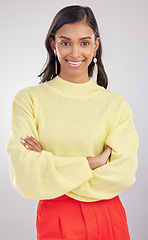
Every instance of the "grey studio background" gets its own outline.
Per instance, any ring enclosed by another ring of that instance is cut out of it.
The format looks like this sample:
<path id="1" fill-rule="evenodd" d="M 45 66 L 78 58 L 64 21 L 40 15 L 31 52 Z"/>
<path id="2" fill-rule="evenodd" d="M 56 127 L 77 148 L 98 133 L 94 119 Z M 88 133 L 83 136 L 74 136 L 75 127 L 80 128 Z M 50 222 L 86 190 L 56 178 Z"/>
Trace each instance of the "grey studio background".
<path id="1" fill-rule="evenodd" d="M 148 85 L 147 81 L 148 33 L 148 17 L 147 13 L 148 5 L 148 0 L 126 0 L 122 1 L 118 0 L 98 0 L 94 1 L 88 0 L 73 1 L 59 0 L 49 1 L 51 0 L 25 0 L 27 1 L 17 0 L 10 1 L 6 0 L 0 0 L 0 21 L 1 29 L 0 46 L 1 68 L 0 107 L 1 111 L 0 138 L 0 162 L 1 160 L 0 172 L 0 239 L 5 240 L 31 240 L 36 239 L 36 233 L 35 224 L 37 201 L 25 199 L 12 187 L 9 176 L 9 161 L 5 146 L 10 132 L 11 118 L 11 108 L 14 95 L 22 88 L 29 86 L 37 85 L 39 81 L 37 77 L 41 70 L 46 60 L 46 51 L 44 45 L 44 41 L 51 22 L 55 14 L 62 8 L 68 5 L 77 4 L 91 7 L 94 12 L 98 22 L 103 49 L 103 60 L 109 80 L 109 89 L 118 93 L 126 99 L 132 108 L 134 116 L 134 120 L 140 141 L 139 152 L 139 165 L 137 173 L 137 181 L 132 187 L 120 195 L 123 203 L 126 209 L 129 227 L 130 228 L 131 240 L 148 240 L 148 234 L 147 232 L 148 212 L 147 204 L 148 200 L 148 190 L 147 186 L 148 178 L 147 136 L 148 132 L 147 127 L 148 120 L 147 107 L 148 100 L 147 93 Z"/>

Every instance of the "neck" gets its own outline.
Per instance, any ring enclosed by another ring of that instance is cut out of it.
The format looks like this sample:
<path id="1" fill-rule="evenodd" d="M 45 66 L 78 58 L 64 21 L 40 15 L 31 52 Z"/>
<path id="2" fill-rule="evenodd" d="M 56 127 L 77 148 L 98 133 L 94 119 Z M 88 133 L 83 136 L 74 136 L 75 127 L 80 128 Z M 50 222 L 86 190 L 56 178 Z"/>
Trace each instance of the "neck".
<path id="1" fill-rule="evenodd" d="M 64 72 L 62 70 L 59 74 L 59 77 L 67 81 L 74 83 L 84 83 L 88 81 L 89 81 L 88 71 L 87 73 L 75 74 L 70 74 L 72 73 L 68 74 Z"/>

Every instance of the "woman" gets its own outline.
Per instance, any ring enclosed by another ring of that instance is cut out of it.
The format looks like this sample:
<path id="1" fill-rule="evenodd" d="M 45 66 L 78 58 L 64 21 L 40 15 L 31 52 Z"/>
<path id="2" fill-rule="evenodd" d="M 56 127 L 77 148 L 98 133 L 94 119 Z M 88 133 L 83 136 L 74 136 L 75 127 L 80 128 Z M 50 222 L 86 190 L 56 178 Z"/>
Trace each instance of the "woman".
<path id="1" fill-rule="evenodd" d="M 135 181 L 135 175 L 137 167 L 137 160 L 138 138 L 132 118 L 132 112 L 127 102 L 119 95 L 110 91 L 106 90 L 108 81 L 101 59 L 102 50 L 98 27 L 92 9 L 75 5 L 66 7 L 59 11 L 53 20 L 46 38 L 46 46 L 48 54 L 48 60 L 43 72 L 39 75 L 42 79 L 40 85 L 23 89 L 17 93 L 13 100 L 12 117 L 12 132 L 7 145 L 7 149 L 10 157 L 10 175 L 13 186 L 27 199 L 39 199 L 36 224 L 38 240 L 62 239 L 69 240 L 130 240 L 125 211 L 119 198 L 119 194 L 131 186 Z M 97 71 L 97 84 L 92 79 L 94 66 Z"/>

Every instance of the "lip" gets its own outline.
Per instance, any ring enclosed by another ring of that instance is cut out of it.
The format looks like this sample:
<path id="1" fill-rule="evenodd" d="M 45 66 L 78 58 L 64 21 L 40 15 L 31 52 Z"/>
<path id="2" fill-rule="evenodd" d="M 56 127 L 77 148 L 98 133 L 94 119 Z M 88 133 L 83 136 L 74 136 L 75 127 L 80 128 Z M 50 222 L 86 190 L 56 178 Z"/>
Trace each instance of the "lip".
<path id="1" fill-rule="evenodd" d="M 78 67 L 82 65 L 82 63 L 86 60 L 73 61 L 71 61 L 67 59 L 66 60 L 69 66 L 74 67 Z"/>

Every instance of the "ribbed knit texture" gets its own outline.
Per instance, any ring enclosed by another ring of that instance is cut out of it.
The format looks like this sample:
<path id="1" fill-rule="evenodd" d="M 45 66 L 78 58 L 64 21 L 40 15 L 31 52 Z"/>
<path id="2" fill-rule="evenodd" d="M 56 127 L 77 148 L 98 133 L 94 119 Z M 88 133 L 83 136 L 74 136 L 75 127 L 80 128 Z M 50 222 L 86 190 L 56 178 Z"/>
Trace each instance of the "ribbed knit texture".
<path id="1" fill-rule="evenodd" d="M 130 187 L 135 181 L 135 176 L 137 165 L 138 138 L 132 118 L 132 111 L 129 105 L 123 97 L 98 85 L 90 78 L 88 82 L 82 83 L 74 83 L 64 80 L 58 76 L 48 82 L 35 86 L 26 88 L 19 91 L 14 98 L 12 109 L 12 130 L 7 145 L 7 149 L 10 160 L 10 177 L 13 185 L 26 199 L 51 199 L 65 194 L 77 200 L 89 202 L 104 199 L 109 199 L 114 197 Z M 97 156 L 102 152 L 107 144 L 112 148 L 112 153 L 111 157 L 105 165 L 94 170 L 91 169 L 86 158 L 88 156 Z M 41 153 L 27 150 L 20 142 L 20 138 L 28 134 L 32 136 L 39 141 L 43 149 Z"/>

